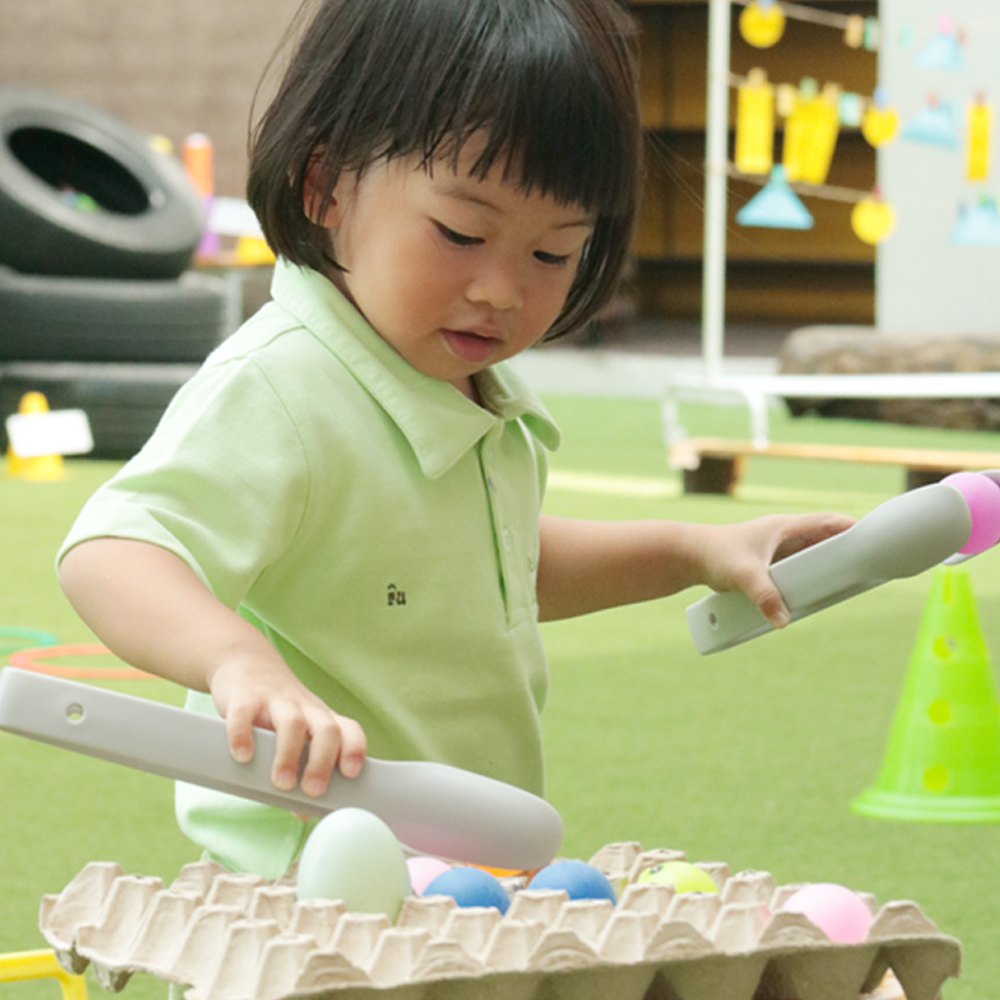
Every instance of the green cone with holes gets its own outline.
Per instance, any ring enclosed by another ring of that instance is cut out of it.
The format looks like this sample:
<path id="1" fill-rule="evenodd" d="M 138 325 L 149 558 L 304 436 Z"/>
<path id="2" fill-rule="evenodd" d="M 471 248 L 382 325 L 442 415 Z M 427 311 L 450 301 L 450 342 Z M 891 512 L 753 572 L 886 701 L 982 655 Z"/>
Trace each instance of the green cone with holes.
<path id="1" fill-rule="evenodd" d="M 888 819 L 963 823 L 1000 821 L 1000 705 L 988 651 L 980 629 L 968 571 L 958 566 L 939 566 L 933 574 L 931 590 L 909 664 L 903 693 L 894 718 L 883 763 L 874 786 L 862 793 L 851 805 L 856 813 Z"/>

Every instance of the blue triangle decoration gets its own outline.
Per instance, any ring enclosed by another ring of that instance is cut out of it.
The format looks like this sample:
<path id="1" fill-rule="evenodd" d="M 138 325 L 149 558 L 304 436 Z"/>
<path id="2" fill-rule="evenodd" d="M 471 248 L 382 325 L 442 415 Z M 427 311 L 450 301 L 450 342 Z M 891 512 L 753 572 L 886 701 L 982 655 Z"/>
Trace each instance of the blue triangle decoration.
<path id="1" fill-rule="evenodd" d="M 949 31 L 939 31 L 914 55 L 914 64 L 922 68 L 953 70 L 960 70 L 963 65 L 961 46 L 956 35 Z"/>
<path id="2" fill-rule="evenodd" d="M 916 142 L 940 146 L 950 149 L 959 149 L 959 140 L 956 125 L 956 113 L 953 105 L 949 103 L 930 104 L 911 118 L 902 131 L 901 138 Z"/>
<path id="3" fill-rule="evenodd" d="M 762 190 L 737 213 L 736 218 L 738 223 L 745 226 L 796 229 L 811 229 L 815 220 L 798 197 L 788 184 L 783 166 L 778 164 L 773 167 L 769 180 Z"/>
<path id="4" fill-rule="evenodd" d="M 961 209 L 959 220 L 949 236 L 949 242 L 954 245 L 983 246 L 1000 246 L 1000 212 L 998 212 L 996 201 L 985 195 L 975 205 Z"/>

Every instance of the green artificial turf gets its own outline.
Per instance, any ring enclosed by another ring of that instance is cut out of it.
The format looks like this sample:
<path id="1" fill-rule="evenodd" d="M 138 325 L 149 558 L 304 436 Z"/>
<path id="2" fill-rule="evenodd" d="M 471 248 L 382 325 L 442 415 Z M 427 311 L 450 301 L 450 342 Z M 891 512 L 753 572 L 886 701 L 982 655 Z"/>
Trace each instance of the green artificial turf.
<path id="1" fill-rule="evenodd" d="M 38 909 L 44 893 L 58 893 L 89 860 L 118 861 L 127 872 L 158 875 L 170 881 L 185 862 L 198 859 L 198 850 L 177 830 L 172 813 L 172 783 L 154 776 L 0 733 L 0 953 L 47 948 L 38 930 Z M 58 546 L 87 497 L 118 467 L 110 462 L 66 462 L 67 478 L 56 482 L 34 482 L 0 476 L 0 625 L 34 628 L 55 634 L 62 645 L 96 641 L 61 594 L 55 577 L 54 560 Z M 93 682 L 128 692 L 180 704 L 184 692 L 163 680 Z M 53 979 L 0 985 L 1 1000 L 56 1000 L 60 993 Z M 140 999 L 166 996 L 166 986 L 149 977 L 138 977 L 124 995 Z M 58 658 L 56 662 L 70 665 L 111 664 L 110 658 Z M 91 977 L 89 986 L 92 997 L 106 993 Z"/>
<path id="2" fill-rule="evenodd" d="M 963 977 L 945 984 L 945 1000 L 990 1000 L 1000 979 L 1000 955 L 995 946 L 1000 913 L 990 874 L 1000 869 L 1000 829 L 995 825 L 900 823 L 863 818 L 851 812 L 850 801 L 875 780 L 929 589 L 929 575 L 887 584 L 774 634 L 710 657 L 698 657 L 686 629 L 683 608 L 702 592 L 543 626 L 553 675 L 544 721 L 548 760 L 548 794 L 567 822 L 564 854 L 586 858 L 605 843 L 621 840 L 685 850 L 691 860 L 726 861 L 733 870 L 768 869 L 779 882 L 836 880 L 886 899 L 911 899 L 964 946 Z M 0 952 L 42 948 L 36 915 L 42 894 L 58 892 L 90 860 L 117 860 L 126 871 L 172 878 L 198 851 L 175 829 L 169 781 L 0 733 Z M 666 468 L 655 402 L 560 396 L 546 399 L 564 431 L 564 445 L 554 457 L 547 509 L 553 513 L 602 519 L 658 517 L 726 522 L 778 511 L 836 509 L 859 515 L 903 488 L 903 473 L 897 468 L 753 458 L 736 497 L 682 497 L 677 474 Z M 0 623 L 53 631 L 63 643 L 94 641 L 58 590 L 52 566 L 55 551 L 81 504 L 115 466 L 96 462 L 68 462 L 66 480 L 45 484 L 0 477 Z M 775 412 L 770 427 L 775 438 L 871 444 L 994 449 L 994 436 L 841 421 L 792 420 Z M 967 564 L 988 648 L 1000 649 L 1000 555 L 992 551 Z M 735 408 L 688 405 L 681 413 L 691 433 L 745 436 L 746 414 Z M 183 692 L 164 681 L 99 681 L 120 690 L 178 703 Z M 2 1000 L 31 1000 L 57 996 L 53 982 L 1 986 Z M 136 976 L 124 994 L 137 1000 L 165 996 L 163 983 Z M 92 980 L 91 995 L 104 995 Z"/>

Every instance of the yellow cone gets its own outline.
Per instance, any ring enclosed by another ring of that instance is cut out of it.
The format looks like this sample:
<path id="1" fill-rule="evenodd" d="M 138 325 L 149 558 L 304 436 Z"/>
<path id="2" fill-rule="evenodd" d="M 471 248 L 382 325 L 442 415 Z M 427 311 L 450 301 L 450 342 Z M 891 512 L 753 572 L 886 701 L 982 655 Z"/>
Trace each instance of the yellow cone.
<path id="1" fill-rule="evenodd" d="M 5 475 L 36 481 L 50 481 L 64 478 L 65 470 L 62 456 L 57 454 L 23 457 L 16 455 L 8 444 L 5 466 Z M 19 403 L 18 414 L 32 414 L 49 412 L 49 406 L 45 395 L 39 392 L 30 392 L 23 395 Z"/>
<path id="2" fill-rule="evenodd" d="M 234 254 L 235 263 L 240 266 L 268 265 L 275 263 L 275 257 L 267 243 L 262 237 L 254 236 L 240 236 L 237 241 Z"/>

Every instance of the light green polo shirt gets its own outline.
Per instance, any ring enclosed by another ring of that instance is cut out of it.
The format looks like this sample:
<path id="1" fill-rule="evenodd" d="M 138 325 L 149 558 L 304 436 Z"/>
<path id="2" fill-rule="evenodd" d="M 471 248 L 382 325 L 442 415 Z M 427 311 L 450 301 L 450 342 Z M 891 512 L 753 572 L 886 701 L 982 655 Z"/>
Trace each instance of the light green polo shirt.
<path id="1" fill-rule="evenodd" d="M 157 543 L 185 560 L 219 599 L 262 629 L 300 679 L 337 711 L 358 720 L 366 730 L 370 754 L 380 758 L 434 760 L 456 765 L 541 793 L 544 779 L 539 714 L 546 697 L 548 670 L 537 624 L 536 578 L 540 512 L 548 450 L 558 446 L 558 431 L 544 407 L 508 365 L 500 364 L 476 376 L 485 407 L 473 403 L 449 383 L 418 373 L 389 346 L 324 276 L 279 261 L 269 303 L 217 349 L 175 397 L 149 443 L 88 501 L 58 555 L 85 539 L 106 535 Z M 178 786 L 178 814 L 186 833 L 228 867 L 275 876 L 285 870 L 304 840 L 305 827 L 288 812 L 190 786 Z M 213 711 L 208 695 L 190 695 L 187 704 L 198 711 Z"/>

